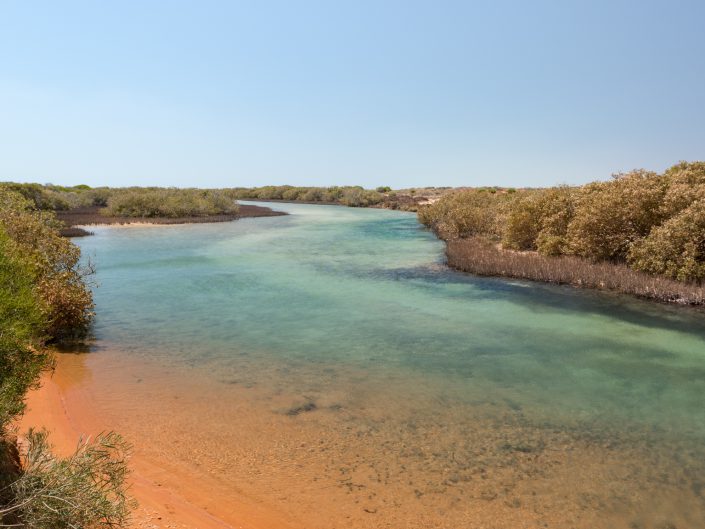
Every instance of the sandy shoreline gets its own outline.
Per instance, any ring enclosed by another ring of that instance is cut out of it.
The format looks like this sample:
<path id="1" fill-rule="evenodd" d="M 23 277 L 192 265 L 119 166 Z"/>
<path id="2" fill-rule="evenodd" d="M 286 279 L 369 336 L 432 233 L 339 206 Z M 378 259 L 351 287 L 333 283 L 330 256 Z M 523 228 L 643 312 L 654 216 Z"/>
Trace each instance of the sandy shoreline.
<path id="1" fill-rule="evenodd" d="M 130 460 L 131 475 L 130 492 L 140 505 L 133 513 L 131 528 L 170 529 L 198 528 L 206 529 L 294 529 L 281 516 L 257 505 L 254 500 L 234 497 L 232 493 L 223 493 L 221 484 L 215 479 L 211 480 L 204 476 L 197 476 L 172 461 L 156 460 L 151 456 L 148 461 L 141 452 L 139 446 L 135 446 L 133 455 Z M 90 389 L 78 383 L 81 368 L 76 365 L 81 360 L 79 355 L 59 355 L 56 372 L 43 375 L 41 388 L 29 393 L 27 400 L 27 411 L 19 423 L 20 435 L 31 427 L 45 427 L 50 433 L 50 440 L 57 454 L 66 454 L 72 451 L 81 437 L 93 436 L 111 428 L 92 406 L 92 397 Z"/>
<path id="2" fill-rule="evenodd" d="M 130 227 L 160 226 L 175 225 L 230 222 L 243 218 L 267 217 L 287 215 L 286 213 L 266 207 L 253 205 L 240 205 L 239 209 L 237 214 L 216 215 L 196 217 L 178 217 L 174 218 L 158 217 L 114 217 L 102 215 L 103 208 L 95 206 L 57 212 L 57 219 L 65 225 L 60 231 L 63 236 L 70 237 L 78 237 L 91 235 L 90 228 L 107 226 Z"/>
<path id="3" fill-rule="evenodd" d="M 308 368 L 271 361 L 253 363 L 247 358 L 230 367 L 204 360 L 198 367 L 165 360 L 158 350 L 133 355 L 107 345 L 89 354 L 58 354 L 55 375 L 43 377 L 43 388 L 28 395 L 29 408 L 20 429 L 41 424 L 52 432 L 51 439 L 61 454 L 73 449 L 79 437 L 115 429 L 135 446 L 131 461 L 131 493 L 139 502 L 131 529 L 241 528 L 246 529 L 501 529 L 563 527 L 583 529 L 640 527 L 646 529 L 701 527 L 705 517 L 697 486 L 703 459 L 701 448 L 681 439 L 650 439 L 637 430 L 586 430 L 568 416 L 554 417 L 549 425 L 518 392 L 503 393 L 485 402 L 478 399 L 488 391 L 478 380 L 469 403 L 457 399 L 468 389 L 464 380 L 445 380 L 441 407 L 437 388 L 422 376 L 379 369 L 372 372 L 344 366 L 315 369 L 315 378 Z M 303 396 L 316 404 L 315 410 L 300 413 Z M 504 396 L 524 406 L 505 404 Z"/>

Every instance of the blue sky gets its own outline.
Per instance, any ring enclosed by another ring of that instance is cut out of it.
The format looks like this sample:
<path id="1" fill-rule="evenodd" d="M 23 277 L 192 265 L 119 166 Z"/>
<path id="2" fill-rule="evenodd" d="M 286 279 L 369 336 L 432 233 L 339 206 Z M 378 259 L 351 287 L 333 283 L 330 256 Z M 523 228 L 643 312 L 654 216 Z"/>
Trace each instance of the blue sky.
<path id="1" fill-rule="evenodd" d="M 295 185 L 361 184 L 366 186 L 481 185 L 537 186 L 608 178 L 611 173 L 639 167 L 661 170 L 680 160 L 705 160 L 705 2 L 651 1 L 372 1 L 280 2 L 258 1 L 64 1 L 0 0 L 0 180 L 106 185 L 243 186 L 289 183 Z"/>

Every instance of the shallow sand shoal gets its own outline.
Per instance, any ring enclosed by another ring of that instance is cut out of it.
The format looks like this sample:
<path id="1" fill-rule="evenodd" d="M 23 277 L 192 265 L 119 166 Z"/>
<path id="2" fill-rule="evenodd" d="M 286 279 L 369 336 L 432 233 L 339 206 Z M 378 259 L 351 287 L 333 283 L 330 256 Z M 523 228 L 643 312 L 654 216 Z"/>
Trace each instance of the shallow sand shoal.
<path id="1" fill-rule="evenodd" d="M 133 455 L 130 460 L 131 474 L 130 492 L 140 505 L 133 514 L 131 528 L 206 529 L 291 529 L 290 525 L 277 513 L 264 509 L 245 497 L 239 498 L 231 491 L 225 492 L 221 483 L 207 477 L 189 472 L 170 461 L 145 457 L 139 446 L 135 446 Z M 66 455 L 75 448 L 79 439 L 112 429 L 92 406 L 91 388 L 79 384 L 83 369 L 81 356 L 75 355 L 59 355 L 56 372 L 43 375 L 41 388 L 30 393 L 27 400 L 27 412 L 19 423 L 20 432 L 26 432 L 28 428 L 42 426 L 50 432 L 50 440 L 57 454 Z"/>
<path id="2" fill-rule="evenodd" d="M 550 527 L 582 529 L 630 529 L 697 528 L 705 526 L 705 505 L 699 484 L 703 467 L 702 446 L 683 439 L 619 427 L 605 430 L 606 424 L 595 428 L 551 411 L 552 420 L 534 414 L 542 410 L 511 388 L 493 393 L 478 380 L 470 387 L 464 382 L 444 379 L 442 388 L 429 377 L 380 368 L 372 370 L 337 364 L 317 366 L 244 356 L 238 360 L 183 363 L 154 351 L 138 355 L 104 344 L 96 353 L 58 355 L 57 373 L 44 379 L 43 389 L 32 393 L 22 428 L 40 424 L 53 431 L 52 439 L 61 453 L 73 449 L 78 438 L 114 428 L 134 445 L 132 491 L 140 503 L 133 528 L 366 529 L 540 529 Z"/>

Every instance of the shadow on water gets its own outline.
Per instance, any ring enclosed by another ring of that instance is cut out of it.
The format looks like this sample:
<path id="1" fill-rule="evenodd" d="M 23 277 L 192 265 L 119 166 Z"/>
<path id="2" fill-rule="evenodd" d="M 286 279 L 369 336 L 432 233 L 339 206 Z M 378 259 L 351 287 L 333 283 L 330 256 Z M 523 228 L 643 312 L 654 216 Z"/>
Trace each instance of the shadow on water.
<path id="1" fill-rule="evenodd" d="M 342 273 L 360 278 L 384 281 L 409 281 L 413 287 L 432 290 L 439 284 L 469 285 L 473 287 L 472 300 L 503 300 L 543 312 L 567 311 L 579 314 L 589 313 L 618 319 L 636 325 L 695 334 L 705 340 L 705 310 L 698 307 L 675 306 L 657 302 L 641 300 L 616 293 L 577 288 L 567 285 L 553 285 L 510 279 L 480 277 L 450 269 L 440 259 L 435 265 L 403 268 L 373 268 L 364 270 L 354 267 L 342 267 L 334 268 L 324 265 L 316 265 L 321 272 Z M 464 291 L 448 294 L 460 298 L 469 296 Z"/>
<path id="2" fill-rule="evenodd" d="M 467 521 L 485 507 L 490 522 L 476 527 L 547 527 L 515 521 L 511 513 L 546 513 L 553 527 L 662 529 L 671 525 L 643 524 L 655 514 L 679 527 L 704 527 L 702 497 L 705 377 L 703 312 L 645 302 L 602 292 L 464 274 L 445 267 L 442 242 L 420 228 L 413 215 L 320 206 L 281 205 L 300 214 L 257 221 L 169 230 L 109 232 L 81 242 L 107 264 L 99 269 L 96 333 L 106 354 L 70 358 L 92 364 L 106 359 L 104 377 L 122 376 L 110 405 L 146 413 L 134 424 L 141 440 L 166 432 L 171 440 L 177 418 L 194 442 L 153 444 L 189 461 L 197 445 L 225 476 L 254 476 L 244 464 L 253 460 L 258 476 L 284 476 L 291 463 L 292 486 L 283 487 L 293 504 L 336 514 L 325 527 L 468 527 Z M 154 383 L 137 385 L 131 374 L 106 367 L 145 359 L 153 369 Z M 167 366 L 174 378 L 165 378 L 163 399 L 153 397 Z M 492 525 L 503 507 L 512 523 Z M 178 403 L 172 413 L 164 414 L 164 402 Z M 262 479 L 267 494 L 273 494 L 270 480 Z M 178 402 L 172 395 L 186 387 Z M 660 494 L 662 505 L 651 505 Z"/>

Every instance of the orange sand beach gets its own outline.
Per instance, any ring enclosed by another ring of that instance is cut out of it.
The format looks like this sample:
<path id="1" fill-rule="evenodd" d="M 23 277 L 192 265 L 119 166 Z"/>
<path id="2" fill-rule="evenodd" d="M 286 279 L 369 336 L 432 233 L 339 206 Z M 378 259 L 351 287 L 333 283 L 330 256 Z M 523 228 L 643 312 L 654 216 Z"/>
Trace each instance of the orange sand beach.
<path id="1" fill-rule="evenodd" d="M 677 439 L 654 445 L 639 432 L 618 432 L 597 436 L 572 428 L 547 427 L 526 412 L 499 402 L 463 404 L 453 398 L 453 383 L 447 382 L 447 405 L 441 410 L 433 399 L 436 389 L 410 373 L 402 375 L 391 371 L 356 372 L 354 368 L 319 375 L 305 391 L 318 407 L 306 413 L 298 394 L 306 374 L 293 367 L 278 374 L 277 365 L 243 366 L 231 373 L 208 364 L 192 366 L 161 362 L 151 354 L 133 355 L 105 344 L 95 353 L 58 355 L 56 372 L 44 376 L 42 389 L 30 393 L 20 432 L 31 426 L 46 426 L 59 453 L 71 451 L 80 437 L 114 429 L 133 445 L 131 492 L 140 504 L 133 517 L 133 528 L 168 529 L 381 529 L 538 529 L 542 528 L 607 529 L 635 527 L 650 529 L 702 527 L 705 512 L 698 488 L 690 483 L 702 467 L 701 450 Z M 403 390 L 412 384 L 418 395 L 411 400 Z M 487 391 L 478 385 L 478 397 Z"/>
<path id="2" fill-rule="evenodd" d="M 181 529 L 188 528 L 211 529 L 294 529 L 284 519 L 270 509 L 263 509 L 250 500 L 221 492 L 221 484 L 202 476 L 197 476 L 167 460 L 156 460 L 151 456 L 147 459 L 141 452 L 139 446 L 135 446 L 130 462 L 131 472 L 130 494 L 140 503 L 133 515 L 131 527 L 155 529 Z M 78 372 L 75 364 L 82 361 L 79 355 L 59 355 L 56 370 L 43 376 L 41 388 L 29 393 L 27 401 L 27 412 L 19 423 L 20 432 L 26 432 L 29 427 L 45 427 L 50 433 L 50 439 L 57 453 L 63 455 L 70 453 L 81 437 L 85 438 L 112 429 L 90 405 L 93 400 L 90 388 L 77 385 L 73 379 Z"/>

